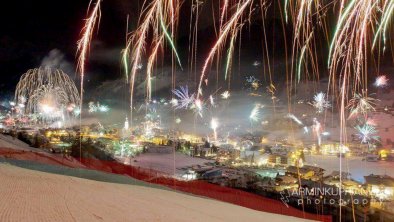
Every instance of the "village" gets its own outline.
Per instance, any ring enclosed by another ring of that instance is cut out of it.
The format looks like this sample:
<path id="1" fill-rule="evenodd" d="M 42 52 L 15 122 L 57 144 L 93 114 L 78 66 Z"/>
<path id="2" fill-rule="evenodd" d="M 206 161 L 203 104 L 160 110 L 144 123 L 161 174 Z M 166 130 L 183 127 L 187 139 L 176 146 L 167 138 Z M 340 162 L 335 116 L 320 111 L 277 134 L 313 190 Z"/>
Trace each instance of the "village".
<path id="1" fill-rule="evenodd" d="M 43 129 L 39 131 L 31 129 L 23 129 L 16 131 L 3 130 L 4 137 L 18 139 L 34 147 L 65 157 L 69 156 L 78 157 L 80 153 L 78 139 L 82 137 L 83 144 L 82 157 L 87 158 L 94 158 L 104 160 L 111 160 L 147 169 L 152 168 L 168 176 L 187 181 L 200 180 L 226 187 L 234 188 L 279 200 L 286 204 L 315 213 L 317 208 L 325 212 L 339 206 L 348 207 L 349 214 L 354 207 L 361 218 L 363 212 L 367 209 L 375 209 L 385 212 L 393 213 L 394 187 L 394 178 L 386 174 L 373 174 L 363 175 L 363 179 L 356 178 L 344 167 L 342 171 L 328 166 L 313 164 L 313 158 L 333 159 L 336 166 L 340 158 L 344 161 L 352 158 L 368 164 L 380 165 L 392 160 L 391 150 L 378 150 L 375 156 L 365 153 L 365 146 L 352 144 L 345 149 L 337 144 L 323 144 L 319 147 L 313 145 L 305 147 L 301 144 L 292 144 L 284 140 L 280 142 L 269 142 L 266 138 L 255 136 L 251 134 L 218 142 L 179 132 L 155 132 L 156 136 L 148 136 L 141 134 L 130 139 L 124 139 L 122 130 L 106 129 L 101 126 L 82 127 L 81 134 L 78 129 Z"/>

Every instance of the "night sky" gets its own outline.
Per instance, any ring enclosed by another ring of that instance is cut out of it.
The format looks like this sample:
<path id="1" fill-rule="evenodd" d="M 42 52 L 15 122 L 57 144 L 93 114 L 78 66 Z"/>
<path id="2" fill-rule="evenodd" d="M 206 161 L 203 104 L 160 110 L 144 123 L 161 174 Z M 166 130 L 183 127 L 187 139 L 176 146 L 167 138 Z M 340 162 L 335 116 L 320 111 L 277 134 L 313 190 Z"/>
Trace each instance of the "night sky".
<path id="1" fill-rule="evenodd" d="M 80 36 L 80 31 L 83 25 L 83 20 L 86 16 L 86 11 L 90 0 L 68 0 L 64 1 L 42 0 L 36 1 L 20 0 L 18 1 L 7 1 L 6 6 L 1 6 L 0 17 L 0 83 L 2 93 L 13 91 L 15 86 L 21 75 L 29 69 L 40 66 L 44 61 L 53 60 L 61 66 L 70 76 L 75 77 L 75 72 L 74 63 L 75 59 L 76 43 Z M 116 57 L 125 41 L 126 13 L 133 13 L 133 10 L 126 10 L 132 7 L 133 1 L 112 0 L 102 2 L 102 18 L 99 32 L 94 41 L 92 47 L 91 57 L 88 68 L 88 72 L 95 72 L 100 69 L 100 73 L 107 73 L 107 76 L 98 75 L 97 78 L 115 78 L 119 75 L 118 58 Z"/>
<path id="2" fill-rule="evenodd" d="M 67 0 L 63 1 L 43 0 L 32 1 L 21 0 L 19 1 L 7 1 L 6 6 L 0 8 L 0 82 L 1 92 L 0 97 L 12 94 L 21 75 L 30 69 L 49 64 L 63 70 L 77 81 L 79 81 L 75 71 L 75 61 L 76 43 L 80 37 L 80 32 L 83 26 L 83 20 L 86 16 L 89 0 Z M 122 74 L 120 66 L 120 53 L 125 44 L 126 20 L 128 13 L 130 17 L 129 31 L 134 30 L 143 0 L 103 0 L 102 5 L 102 16 L 99 31 L 93 38 L 90 55 L 87 66 L 86 88 L 94 88 L 103 81 L 121 78 Z M 242 61 L 249 66 L 253 61 L 262 59 L 262 26 L 257 17 L 254 21 L 243 30 L 242 41 Z M 203 60 L 206 56 L 215 39 L 212 8 L 218 7 L 217 1 L 205 1 L 199 23 L 199 55 Z M 277 12 L 273 7 L 268 13 L 266 24 L 270 51 L 272 49 L 272 55 L 279 58 L 283 57 L 283 37 L 281 24 Z M 187 63 L 188 54 L 188 43 L 190 2 L 186 1 L 183 5 L 181 11 L 181 17 L 177 37 L 177 46 L 184 63 Z M 233 70 L 237 70 L 236 63 Z"/>

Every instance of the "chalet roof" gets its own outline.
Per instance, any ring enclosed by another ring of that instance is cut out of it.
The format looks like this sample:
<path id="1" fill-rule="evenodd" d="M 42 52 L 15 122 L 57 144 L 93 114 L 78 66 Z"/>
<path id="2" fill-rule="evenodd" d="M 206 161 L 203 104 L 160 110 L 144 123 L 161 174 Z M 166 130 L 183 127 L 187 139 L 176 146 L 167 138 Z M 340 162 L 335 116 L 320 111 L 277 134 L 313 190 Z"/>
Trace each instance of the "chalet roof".
<path id="1" fill-rule="evenodd" d="M 324 169 L 319 167 L 307 165 L 305 165 L 301 168 L 303 168 L 317 172 L 321 172 L 326 171 Z"/>
<path id="2" fill-rule="evenodd" d="M 365 180 L 367 185 L 381 185 L 390 187 L 394 187 L 394 178 L 391 177 L 386 175 L 376 175 L 372 174 L 368 176 L 364 176 Z"/>
<path id="3" fill-rule="evenodd" d="M 295 174 L 298 174 L 298 172 L 301 174 L 305 174 L 311 171 L 311 170 L 303 168 L 302 167 L 297 169 L 297 167 L 295 166 L 290 166 L 287 168 L 287 172 Z"/>
<path id="4" fill-rule="evenodd" d="M 287 169 L 288 172 L 296 174 L 299 172 L 302 174 L 303 174 L 307 173 L 311 171 L 318 172 L 323 172 L 324 170 L 324 169 L 317 167 L 305 165 L 304 166 L 297 169 L 297 167 L 295 166 L 289 166 Z"/>
<path id="5" fill-rule="evenodd" d="M 340 175 L 341 174 L 342 176 L 342 178 L 346 178 L 351 176 L 352 175 L 348 172 L 344 172 L 342 171 L 341 173 L 338 171 L 332 171 L 332 173 L 328 176 L 335 177 L 339 177 Z"/>

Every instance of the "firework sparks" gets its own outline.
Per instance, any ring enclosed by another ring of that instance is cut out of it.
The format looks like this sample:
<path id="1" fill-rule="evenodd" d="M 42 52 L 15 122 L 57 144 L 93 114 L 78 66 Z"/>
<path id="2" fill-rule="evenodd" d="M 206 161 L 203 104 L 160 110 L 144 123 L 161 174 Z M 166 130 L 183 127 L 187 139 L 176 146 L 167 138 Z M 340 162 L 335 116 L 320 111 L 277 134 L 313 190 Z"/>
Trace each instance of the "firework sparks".
<path id="1" fill-rule="evenodd" d="M 291 65 L 293 75 L 294 69 L 297 69 L 297 82 L 300 82 L 301 78 L 301 72 L 303 69 L 308 77 L 310 67 L 315 75 L 319 73 L 315 42 L 315 31 L 322 29 L 325 33 L 325 15 L 328 8 L 323 3 L 324 1 L 317 0 L 317 1 L 304 0 L 298 1 L 290 0 L 286 0 L 284 6 L 286 24 L 288 21 L 289 15 L 288 10 L 292 13 L 290 13 L 293 23 L 294 30 L 293 28 L 292 60 Z M 296 59 L 299 62 L 296 64 Z"/>
<path id="2" fill-rule="evenodd" d="M 357 135 L 361 142 L 362 143 L 368 143 L 368 144 L 374 141 L 379 141 L 379 136 L 376 135 L 378 132 L 374 126 L 367 124 L 362 125 L 364 126 L 356 126 L 355 128 L 357 131 Z"/>
<path id="3" fill-rule="evenodd" d="M 100 112 L 105 113 L 109 111 L 110 110 L 108 106 L 107 105 L 103 105 L 99 103 L 95 104 L 94 102 L 89 102 L 89 113 L 93 113 Z"/>
<path id="4" fill-rule="evenodd" d="M 97 112 L 98 108 L 97 107 L 93 102 L 89 102 L 89 113 L 93 113 Z"/>
<path id="5" fill-rule="evenodd" d="M 213 131 L 214 135 L 214 140 L 217 141 L 217 129 L 219 125 L 219 123 L 217 119 L 216 118 L 212 118 L 211 121 L 210 126 Z"/>
<path id="6" fill-rule="evenodd" d="M 317 113 L 321 113 L 326 109 L 331 107 L 331 106 L 330 102 L 326 99 L 326 94 L 322 92 L 318 93 L 314 96 L 314 101 L 311 103 L 310 104 L 314 107 L 316 108 Z"/>
<path id="7" fill-rule="evenodd" d="M 239 6 L 238 4 L 237 10 L 231 18 L 225 25 L 223 29 L 221 29 L 220 35 L 211 50 L 206 60 L 205 61 L 201 74 L 200 81 L 199 81 L 197 98 L 198 98 L 202 91 L 202 84 L 205 78 L 205 75 L 207 71 L 209 65 L 211 61 L 217 52 L 218 50 L 222 48 L 225 41 L 230 33 L 234 34 L 238 31 L 233 29 L 238 29 L 241 27 L 238 23 L 246 8 L 250 5 L 252 1 L 250 0 L 246 0 L 244 1 L 240 1 Z"/>
<path id="8" fill-rule="evenodd" d="M 388 84 L 389 78 L 388 80 L 387 76 L 383 75 L 379 76 L 378 76 L 375 81 L 374 86 L 378 88 L 383 88 L 387 86 Z"/>
<path id="9" fill-rule="evenodd" d="M 248 86 L 250 85 L 251 88 L 255 90 L 256 90 L 260 87 L 260 83 L 259 79 L 258 79 L 254 76 L 250 76 L 246 78 L 246 81 Z"/>
<path id="10" fill-rule="evenodd" d="M 376 121 L 374 121 L 376 120 L 372 118 L 368 118 L 366 121 L 366 123 L 367 125 L 376 126 L 378 125 Z"/>
<path id="11" fill-rule="evenodd" d="M 96 26 L 98 26 L 99 21 L 101 16 L 100 5 L 100 4 L 102 0 L 98 0 L 90 15 L 86 20 L 85 27 L 84 25 L 82 37 L 78 42 L 77 45 L 78 62 L 77 66 L 77 70 L 80 74 L 81 80 L 81 88 L 80 90 L 81 94 L 80 101 L 80 105 L 82 108 L 83 92 L 84 81 L 85 71 L 85 65 L 90 47 L 91 42 L 93 33 Z M 92 3 L 90 2 L 89 6 Z"/>
<path id="12" fill-rule="evenodd" d="M 382 17 L 375 35 L 373 42 L 372 48 L 374 48 L 379 36 L 383 35 L 383 41 L 384 45 L 383 47 L 383 51 L 385 51 L 386 47 L 387 39 L 386 32 L 387 34 L 387 29 L 392 17 L 394 10 L 394 1 L 386 0 L 383 6 L 383 12 Z"/>
<path id="13" fill-rule="evenodd" d="M 100 105 L 98 108 L 99 111 L 104 113 L 109 111 L 110 110 L 108 106 L 106 105 Z"/>
<path id="14" fill-rule="evenodd" d="M 189 95 L 189 93 L 188 86 L 183 87 L 182 85 L 179 89 L 176 89 L 172 91 L 174 95 L 178 97 L 178 99 L 174 100 L 171 102 L 173 106 L 177 109 L 185 109 L 189 108 L 190 105 L 192 105 L 195 99 L 195 95 L 193 94 Z"/>
<path id="15" fill-rule="evenodd" d="M 345 144 L 347 140 L 346 131 L 346 104 L 349 93 L 357 93 L 361 89 L 367 89 L 368 62 L 371 50 L 368 48 L 370 44 L 371 35 L 376 29 L 376 19 L 379 15 L 381 8 L 380 3 L 385 1 L 365 0 L 361 1 L 357 0 L 346 1 L 342 0 L 341 6 L 338 20 L 330 46 L 328 57 L 328 63 L 330 78 L 330 83 L 333 89 L 339 91 L 340 121 L 340 144 Z M 345 8 L 345 2 L 349 3 Z M 338 85 L 340 89 L 335 89 Z M 342 166 L 340 161 L 340 167 Z"/>
<path id="16" fill-rule="evenodd" d="M 261 118 L 260 114 L 260 110 L 262 107 L 262 105 L 258 104 L 256 104 L 252 110 L 250 115 L 249 118 L 252 122 L 256 122 L 260 120 Z"/>
<path id="17" fill-rule="evenodd" d="M 160 39 L 156 41 L 154 49 L 149 58 L 147 68 L 146 86 L 147 94 L 147 101 L 149 101 L 151 100 L 152 88 L 152 74 L 153 68 L 158 52 L 158 51 L 161 46 L 163 39 L 163 37 L 160 38 Z"/>
<path id="18" fill-rule="evenodd" d="M 228 99 L 230 96 L 230 92 L 228 91 L 226 91 L 221 94 L 222 99 Z"/>
<path id="19" fill-rule="evenodd" d="M 162 10 L 158 10 L 160 11 L 160 25 L 163 31 L 163 32 L 171 46 L 175 54 L 179 65 L 181 69 L 183 69 L 182 66 L 178 53 L 175 47 L 175 44 L 171 37 L 170 33 L 167 31 L 166 26 L 164 22 L 163 14 Z"/>
<path id="20" fill-rule="evenodd" d="M 176 118 L 175 121 L 176 124 L 179 124 L 183 121 L 179 118 Z"/>
<path id="21" fill-rule="evenodd" d="M 177 99 L 173 98 L 172 100 L 171 98 L 170 104 L 174 107 L 178 107 L 179 103 L 179 101 Z"/>
<path id="22" fill-rule="evenodd" d="M 175 26 L 177 25 L 178 21 L 180 2 L 176 0 L 175 1 L 155 0 L 145 4 L 144 5 L 137 30 L 132 33 L 129 38 L 126 45 L 125 53 L 130 53 L 129 57 L 131 61 L 130 86 L 130 93 L 131 121 L 132 119 L 133 102 L 135 81 L 137 72 L 141 64 L 144 55 L 147 50 L 148 40 L 153 39 L 154 48 L 150 55 L 148 60 L 147 77 L 147 99 L 149 102 L 151 95 L 151 84 L 150 84 L 153 66 L 156 60 L 159 48 L 164 48 L 164 38 L 168 41 L 180 67 L 182 67 L 179 55 L 176 49 L 174 40 Z M 152 34 L 152 38 L 148 38 L 150 34 Z"/>
<path id="23" fill-rule="evenodd" d="M 214 99 L 212 95 L 210 95 L 210 98 L 209 96 L 211 106 L 214 107 L 215 105 Z"/>
<path id="24" fill-rule="evenodd" d="M 15 91 L 15 101 L 18 101 L 18 108 L 24 109 L 24 113 L 28 115 L 36 113 L 40 113 L 44 115 L 47 120 L 50 120 L 61 116 L 68 111 L 69 107 L 72 107 L 72 111 L 77 108 L 74 106 L 81 100 L 77 89 L 74 83 L 67 74 L 60 70 L 52 69 L 48 67 L 44 68 L 41 67 L 37 69 L 32 69 L 22 75 Z M 17 103 L 13 102 L 15 107 Z"/>
<path id="25" fill-rule="evenodd" d="M 194 111 L 197 116 L 198 114 L 201 118 L 203 117 L 204 103 L 203 101 L 199 99 L 195 99 L 193 105 L 191 107 Z"/>
<path id="26" fill-rule="evenodd" d="M 350 109 L 350 113 L 349 118 L 355 117 L 356 116 L 360 114 L 367 118 L 368 113 L 372 111 L 375 111 L 376 102 L 377 100 L 373 98 L 366 96 L 361 95 L 363 94 L 358 94 L 356 93 L 353 98 L 349 101 L 348 108 Z"/>
<path id="27" fill-rule="evenodd" d="M 290 113 L 290 114 L 287 115 L 287 118 L 289 118 L 296 122 L 298 124 L 302 126 L 304 125 L 301 120 L 298 119 L 295 115 Z"/>

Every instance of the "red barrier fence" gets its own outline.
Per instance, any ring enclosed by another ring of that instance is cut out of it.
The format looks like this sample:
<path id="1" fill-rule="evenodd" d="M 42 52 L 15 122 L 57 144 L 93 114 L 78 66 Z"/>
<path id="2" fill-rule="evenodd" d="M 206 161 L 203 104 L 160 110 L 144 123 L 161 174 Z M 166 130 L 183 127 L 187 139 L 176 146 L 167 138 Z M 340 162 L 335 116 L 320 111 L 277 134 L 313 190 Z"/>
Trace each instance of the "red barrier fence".
<path id="1" fill-rule="evenodd" d="M 266 198 L 262 196 L 236 189 L 221 186 L 202 181 L 184 181 L 176 180 L 161 172 L 153 170 L 144 169 L 115 162 L 87 159 L 81 160 L 88 168 L 123 175 L 127 175 L 140 180 L 155 184 L 163 185 L 170 188 L 180 191 L 206 197 L 234 204 L 256 210 L 261 211 L 278 214 L 291 216 L 313 220 L 328 222 L 332 221 L 331 215 L 320 215 L 307 213 L 292 207 L 287 207 L 280 201 L 272 199 Z"/>

